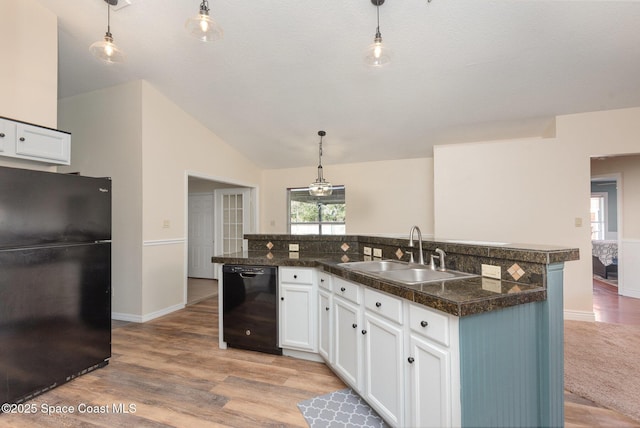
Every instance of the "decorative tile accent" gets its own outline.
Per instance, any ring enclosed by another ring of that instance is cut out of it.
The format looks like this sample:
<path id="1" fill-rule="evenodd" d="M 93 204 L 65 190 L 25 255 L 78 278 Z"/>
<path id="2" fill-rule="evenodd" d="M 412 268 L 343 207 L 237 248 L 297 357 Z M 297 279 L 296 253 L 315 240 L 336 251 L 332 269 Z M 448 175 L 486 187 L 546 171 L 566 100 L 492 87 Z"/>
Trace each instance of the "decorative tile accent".
<path id="1" fill-rule="evenodd" d="M 403 252 L 399 247 L 396 252 L 395 253 L 395 254 L 397 258 L 398 259 L 402 259 L 402 258 L 404 254 Z"/>
<path id="2" fill-rule="evenodd" d="M 341 259 L 342 262 L 345 263 L 351 260 L 350 259 L 346 254 L 342 256 Z"/>
<path id="3" fill-rule="evenodd" d="M 274 258 L 274 256 L 270 251 L 266 256 L 266 258 L 270 260 Z"/>
<path id="4" fill-rule="evenodd" d="M 513 279 L 517 281 L 519 279 L 525 274 L 525 271 L 517 264 L 513 264 L 507 271 L 513 278 Z"/>
<path id="5" fill-rule="evenodd" d="M 271 242 L 268 242 L 266 245 L 266 247 L 269 249 L 267 250 L 271 250 L 274 246 L 275 245 Z"/>
<path id="6" fill-rule="evenodd" d="M 347 243 L 343 243 L 340 248 L 341 248 L 343 252 L 346 252 L 350 247 Z"/>
<path id="7" fill-rule="evenodd" d="M 310 428 L 329 427 L 336 427 L 371 428 L 375 427 L 386 428 L 388 426 L 370 407 L 364 400 L 351 389 L 346 389 L 337 391 L 298 403 L 298 407 L 308 423 Z"/>

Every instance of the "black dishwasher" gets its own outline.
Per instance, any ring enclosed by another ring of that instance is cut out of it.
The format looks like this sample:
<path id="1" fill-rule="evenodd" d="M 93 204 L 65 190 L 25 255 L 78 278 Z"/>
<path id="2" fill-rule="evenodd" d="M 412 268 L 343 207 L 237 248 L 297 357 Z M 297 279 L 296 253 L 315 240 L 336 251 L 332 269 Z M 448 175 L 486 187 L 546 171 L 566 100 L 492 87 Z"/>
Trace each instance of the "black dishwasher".
<path id="1" fill-rule="evenodd" d="M 223 340 L 231 347 L 282 355 L 282 350 L 278 346 L 277 267 L 265 266 L 230 265 L 226 263 L 223 267 Z"/>

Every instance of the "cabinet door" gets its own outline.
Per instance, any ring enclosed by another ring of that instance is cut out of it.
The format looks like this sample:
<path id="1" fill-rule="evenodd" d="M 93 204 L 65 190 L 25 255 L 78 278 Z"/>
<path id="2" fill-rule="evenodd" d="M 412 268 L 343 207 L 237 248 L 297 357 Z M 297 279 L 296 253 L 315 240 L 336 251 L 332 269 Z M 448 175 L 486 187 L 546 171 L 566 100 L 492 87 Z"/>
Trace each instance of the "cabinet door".
<path id="1" fill-rule="evenodd" d="M 70 135 L 66 133 L 49 129 L 26 124 L 18 123 L 16 134 L 17 139 L 16 144 L 16 156 L 24 158 L 49 162 L 59 164 L 70 164 Z"/>
<path id="2" fill-rule="evenodd" d="M 361 372 L 362 338 L 361 311 L 359 307 L 335 295 L 333 299 L 334 317 L 334 337 L 335 341 L 334 354 L 334 368 L 342 378 L 346 382 L 359 393 L 362 389 L 361 380 L 362 379 Z"/>
<path id="3" fill-rule="evenodd" d="M 411 419 L 408 423 L 412 426 L 429 427 L 447 427 L 452 425 L 451 379 L 451 360 L 449 351 L 429 342 L 414 334 L 411 334 L 407 364 L 409 368 L 408 374 L 411 384 L 411 390 L 409 407 Z"/>
<path id="4" fill-rule="evenodd" d="M 364 336 L 365 376 L 365 386 L 364 397 L 380 414 L 384 418 L 394 426 L 404 426 L 404 397 L 403 330 L 400 325 L 388 321 L 367 311 L 365 311 L 365 329 L 361 332 Z"/>
<path id="5" fill-rule="evenodd" d="M 316 307 L 312 285 L 281 284 L 280 289 L 280 321 L 279 325 L 280 347 L 285 348 L 317 352 L 315 308 Z"/>
<path id="6" fill-rule="evenodd" d="M 332 295 L 326 291 L 320 290 L 319 293 L 318 305 L 319 323 L 319 329 L 318 352 L 327 362 L 332 363 L 333 352 L 332 351 L 332 314 L 334 309 L 331 307 L 332 303 Z"/>
<path id="7" fill-rule="evenodd" d="M 5 119 L 0 118 L 0 154 L 4 155 L 13 153 L 15 145 L 15 123 Z"/>

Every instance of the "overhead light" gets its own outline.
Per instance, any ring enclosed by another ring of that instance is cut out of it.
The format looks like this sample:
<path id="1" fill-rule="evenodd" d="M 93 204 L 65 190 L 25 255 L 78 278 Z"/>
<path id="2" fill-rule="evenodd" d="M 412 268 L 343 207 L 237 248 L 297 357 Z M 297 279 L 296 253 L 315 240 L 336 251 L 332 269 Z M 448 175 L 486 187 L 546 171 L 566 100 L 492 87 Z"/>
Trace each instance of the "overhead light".
<path id="1" fill-rule="evenodd" d="M 319 150 L 319 157 L 318 174 L 317 178 L 315 182 L 309 185 L 309 194 L 312 196 L 328 196 L 332 194 L 333 189 L 331 183 L 326 181 L 323 177 L 322 156 L 322 143 L 323 137 L 327 134 L 322 130 L 317 133 L 320 137 Z"/>
<path id="2" fill-rule="evenodd" d="M 103 0 L 107 3 L 108 15 L 108 20 L 107 31 L 103 39 L 92 44 L 89 49 L 92 54 L 97 58 L 109 64 L 124 62 L 125 56 L 123 52 L 117 47 L 113 41 L 113 37 L 110 31 L 110 9 L 112 5 L 117 5 L 118 0 Z"/>
<path id="3" fill-rule="evenodd" d="M 186 21 L 185 27 L 190 34 L 200 40 L 206 42 L 216 41 L 223 38 L 223 30 L 218 23 L 209 16 L 208 0 L 202 0 L 199 12 L 197 16 L 190 18 Z"/>
<path id="4" fill-rule="evenodd" d="M 377 26 L 374 41 L 374 43 L 367 48 L 365 56 L 365 63 L 370 66 L 375 67 L 381 67 L 391 62 L 391 53 L 389 49 L 383 45 L 380 29 L 379 18 L 379 7 L 383 4 L 385 0 L 371 0 L 372 4 L 376 6 L 377 18 Z"/>

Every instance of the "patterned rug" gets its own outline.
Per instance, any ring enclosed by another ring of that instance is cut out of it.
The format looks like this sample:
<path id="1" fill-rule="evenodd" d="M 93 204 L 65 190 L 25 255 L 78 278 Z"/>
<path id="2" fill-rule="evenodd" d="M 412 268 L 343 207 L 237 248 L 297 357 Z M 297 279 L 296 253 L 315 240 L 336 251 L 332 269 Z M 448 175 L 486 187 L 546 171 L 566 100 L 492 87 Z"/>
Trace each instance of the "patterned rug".
<path id="1" fill-rule="evenodd" d="M 298 406 L 310 427 L 310 428 L 333 427 L 374 428 L 372 427 L 387 428 L 388 426 L 366 402 L 357 394 L 349 388 L 348 388 L 300 402 Z"/>

